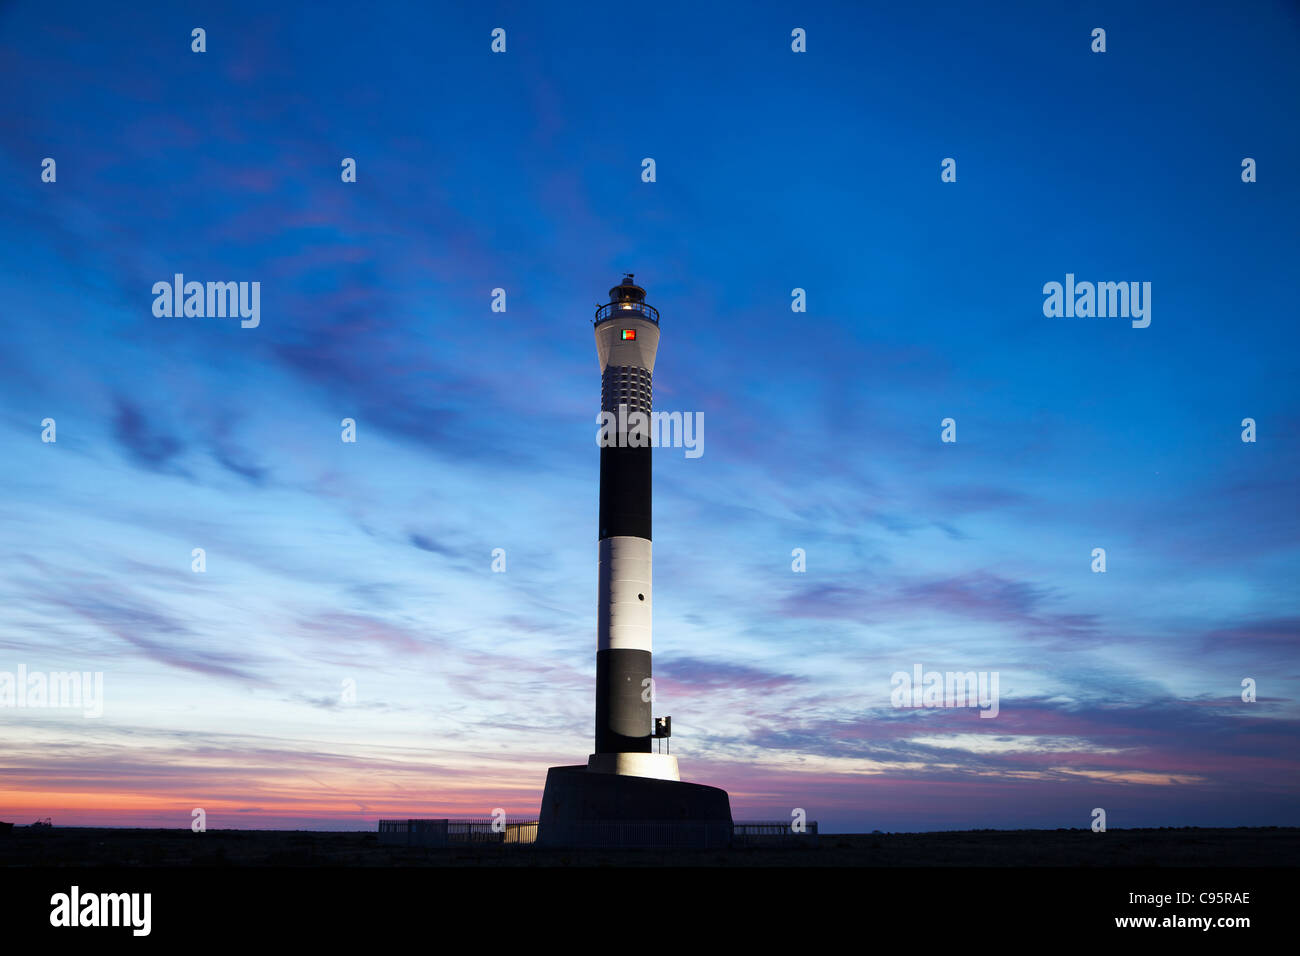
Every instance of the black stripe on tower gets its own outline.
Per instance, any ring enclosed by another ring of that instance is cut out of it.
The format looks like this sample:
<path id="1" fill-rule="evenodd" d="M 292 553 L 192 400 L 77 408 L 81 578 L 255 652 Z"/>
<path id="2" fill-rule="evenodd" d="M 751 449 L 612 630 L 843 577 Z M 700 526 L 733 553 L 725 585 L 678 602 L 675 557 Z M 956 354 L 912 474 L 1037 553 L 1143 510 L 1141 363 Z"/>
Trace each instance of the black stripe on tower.
<path id="1" fill-rule="evenodd" d="M 619 448 L 607 447 L 600 450 L 600 492 L 599 539 L 617 536 L 632 536 L 651 539 L 651 490 L 652 472 L 650 448 Z"/>
<path id="2" fill-rule="evenodd" d="M 614 447 L 601 447 L 600 456 L 599 538 L 618 536 L 636 536 L 651 540 L 652 486 L 652 448 Z M 636 410 L 649 416 L 652 406 L 651 372 L 635 367 L 609 366 L 602 375 L 602 411 L 618 415 L 620 404 L 625 405 L 629 416 Z"/>
<path id="3" fill-rule="evenodd" d="M 597 677 L 595 753 L 651 753 L 652 702 L 642 699 L 646 685 L 642 683 L 651 676 L 651 651 L 628 649 L 606 649 L 597 652 Z"/>

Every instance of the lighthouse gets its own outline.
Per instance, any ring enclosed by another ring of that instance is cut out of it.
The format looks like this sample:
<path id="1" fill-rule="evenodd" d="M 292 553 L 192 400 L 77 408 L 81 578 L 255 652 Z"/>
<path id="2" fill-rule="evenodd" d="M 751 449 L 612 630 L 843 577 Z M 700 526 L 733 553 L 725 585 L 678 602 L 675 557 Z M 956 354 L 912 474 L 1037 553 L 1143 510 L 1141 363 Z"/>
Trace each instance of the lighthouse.
<path id="1" fill-rule="evenodd" d="M 585 765 L 551 767 L 548 772 L 539 816 L 538 843 L 559 846 L 626 845 L 651 833 L 676 845 L 721 845 L 729 841 L 732 823 L 728 794 L 719 788 L 680 780 L 677 756 L 665 751 L 654 753 L 653 742 L 669 737 L 670 717 L 653 717 L 654 691 L 652 668 L 652 446 L 650 440 L 654 372 L 660 338 L 660 315 L 646 300 L 646 293 L 630 272 L 609 291 L 609 301 L 597 308 L 593 324 L 601 381 L 598 521 L 594 747 Z"/>

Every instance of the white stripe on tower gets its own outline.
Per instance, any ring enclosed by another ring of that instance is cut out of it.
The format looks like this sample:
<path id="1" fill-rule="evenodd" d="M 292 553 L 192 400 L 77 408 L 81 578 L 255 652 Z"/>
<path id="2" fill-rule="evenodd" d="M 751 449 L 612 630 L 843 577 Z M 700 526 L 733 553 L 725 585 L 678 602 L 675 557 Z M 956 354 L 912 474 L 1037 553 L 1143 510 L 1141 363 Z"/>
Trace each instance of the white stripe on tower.
<path id="1" fill-rule="evenodd" d="M 652 650 L 652 542 L 648 539 L 635 536 L 614 536 L 601 539 L 599 543 L 599 593 L 603 599 L 598 609 L 598 650 Z"/>

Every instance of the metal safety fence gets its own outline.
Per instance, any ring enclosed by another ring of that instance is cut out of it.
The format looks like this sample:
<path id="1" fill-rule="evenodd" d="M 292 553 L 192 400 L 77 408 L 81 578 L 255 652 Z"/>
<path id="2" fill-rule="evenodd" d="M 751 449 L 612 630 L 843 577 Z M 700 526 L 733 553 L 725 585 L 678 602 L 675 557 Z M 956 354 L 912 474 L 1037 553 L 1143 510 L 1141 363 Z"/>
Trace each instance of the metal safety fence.
<path id="1" fill-rule="evenodd" d="M 482 844 L 531 844 L 536 840 L 538 821 L 515 822 L 495 820 L 409 819 L 407 820 L 379 820 L 379 843 L 417 846 L 448 846 Z"/>
<path id="2" fill-rule="evenodd" d="M 781 821 L 725 822 L 693 821 L 604 821 L 555 823 L 545 834 L 545 844 L 553 846 L 599 848 L 695 848 L 816 846 L 819 828 L 814 820 L 799 824 Z M 537 843 L 539 821 L 457 820 L 447 819 L 379 820 L 379 843 L 430 847 L 498 844 L 519 846 Z"/>

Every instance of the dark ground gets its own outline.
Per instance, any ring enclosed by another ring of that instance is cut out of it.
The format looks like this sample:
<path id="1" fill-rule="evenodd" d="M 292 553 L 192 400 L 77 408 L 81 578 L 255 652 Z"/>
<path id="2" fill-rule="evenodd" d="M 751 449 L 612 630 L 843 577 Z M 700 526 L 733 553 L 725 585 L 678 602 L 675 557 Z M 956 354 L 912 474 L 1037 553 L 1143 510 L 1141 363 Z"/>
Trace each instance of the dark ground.
<path id="1" fill-rule="evenodd" d="M 816 847 L 713 850 L 591 850 L 569 851 L 522 846 L 486 845 L 438 848 L 379 845 L 376 832 L 213 830 L 198 835 L 187 830 L 64 828 L 42 829 L 19 828 L 0 836 L 0 867 L 47 866 L 340 866 L 347 867 L 436 866 L 830 866 L 853 867 L 1006 866 L 1093 867 L 1208 866 L 1221 867 L 1300 866 L 1300 828 L 1169 829 L 1046 830 L 871 834 L 822 834 Z"/>

